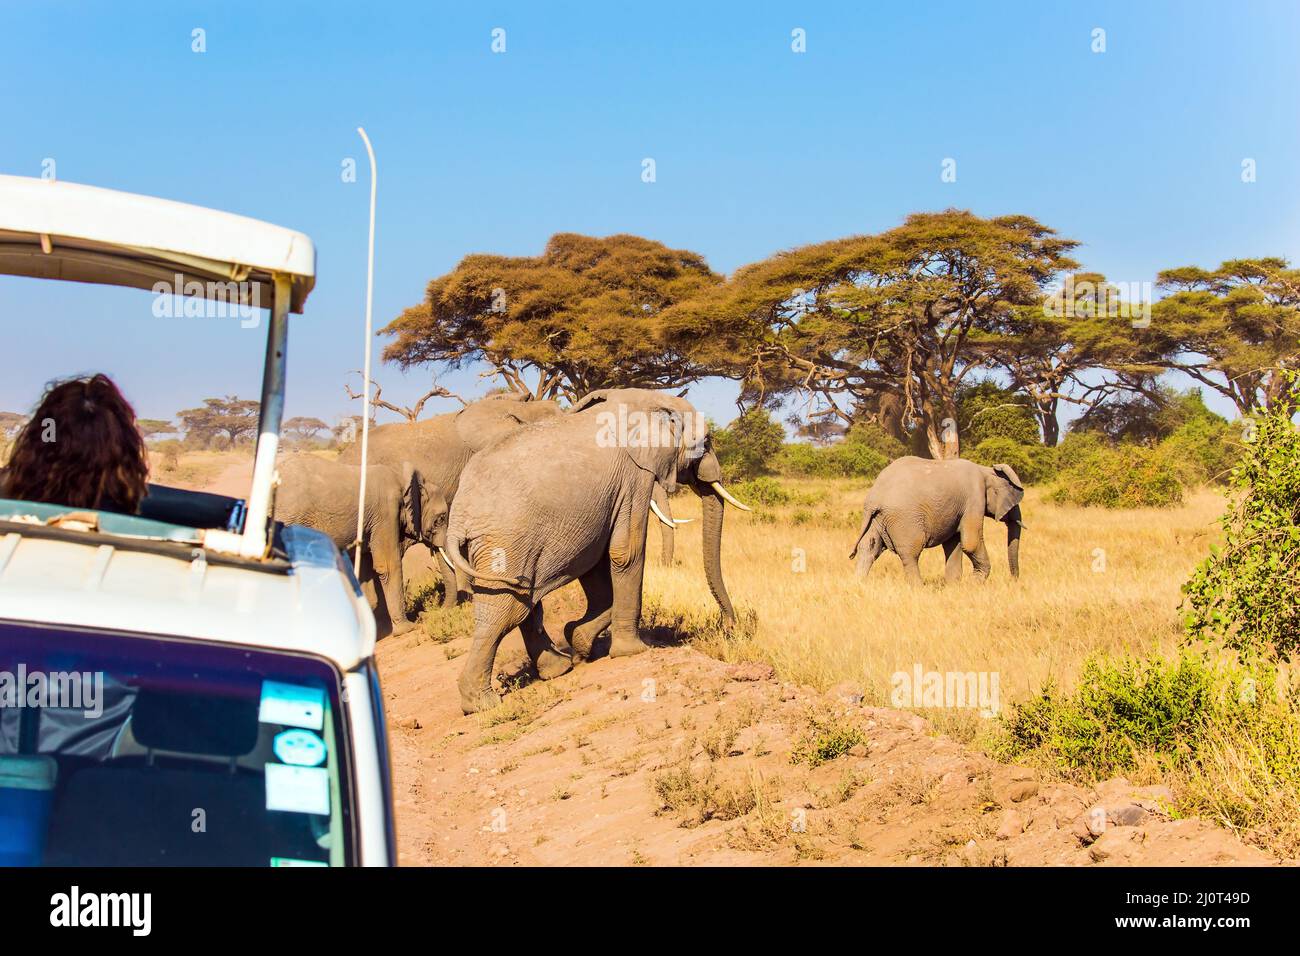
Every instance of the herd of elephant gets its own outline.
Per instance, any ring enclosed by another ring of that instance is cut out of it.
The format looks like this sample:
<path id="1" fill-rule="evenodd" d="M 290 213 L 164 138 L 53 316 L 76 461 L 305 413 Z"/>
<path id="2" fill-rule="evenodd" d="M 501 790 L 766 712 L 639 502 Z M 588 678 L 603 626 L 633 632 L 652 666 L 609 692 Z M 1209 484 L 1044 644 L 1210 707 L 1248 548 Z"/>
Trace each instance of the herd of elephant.
<path id="1" fill-rule="evenodd" d="M 750 510 L 726 491 L 707 422 L 685 398 L 654 390 L 629 388 L 594 391 L 569 407 L 512 394 L 493 395 L 424 421 L 377 426 L 370 432 L 363 534 L 363 582 L 377 582 L 377 602 L 398 635 L 414 627 L 405 612 L 401 556 L 417 541 L 436 553 L 446 601 L 455 604 L 473 594 L 475 632 L 458 685 L 463 710 L 467 715 L 501 703 L 490 682 L 497 648 L 504 635 L 517 627 L 540 678 L 550 680 L 590 657 L 598 638 L 609 631 L 608 656 L 627 656 L 647 649 L 638 634 L 648 526 L 652 516 L 662 524 L 664 558 L 671 563 L 675 524 L 668 499 L 681 484 L 701 498 L 704 575 L 728 627 L 736 617 L 722 574 L 721 545 L 725 505 Z M 970 558 L 978 577 L 988 576 L 989 563 L 982 539 L 985 515 L 1007 523 L 1011 574 L 1017 575 L 1022 484 L 1008 465 L 985 467 L 966 461 L 935 461 L 908 457 L 889 464 L 867 494 L 863 524 L 853 551 L 862 575 L 886 548 L 898 553 L 910 581 L 921 581 L 916 561 L 924 547 L 944 546 L 948 581 L 960 577 L 962 552 Z M 335 461 L 311 454 L 288 455 L 280 464 L 276 520 L 320 529 L 343 550 L 356 545 L 360 447 L 354 443 Z M 585 613 L 565 626 L 564 644 L 557 644 L 542 626 L 542 598 L 576 579 L 587 598 Z"/>

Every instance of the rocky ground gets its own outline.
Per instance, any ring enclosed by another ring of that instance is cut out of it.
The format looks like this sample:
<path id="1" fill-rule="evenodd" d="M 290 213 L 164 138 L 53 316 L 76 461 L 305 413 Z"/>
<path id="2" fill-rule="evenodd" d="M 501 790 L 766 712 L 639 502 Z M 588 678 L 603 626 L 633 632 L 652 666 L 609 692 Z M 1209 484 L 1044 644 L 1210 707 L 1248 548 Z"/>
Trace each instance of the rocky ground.
<path id="1" fill-rule="evenodd" d="M 1206 820 L 1171 818 L 1168 791 L 1111 780 L 1094 789 L 1048 781 L 1026 768 L 1003 765 L 932 732 L 922 716 L 863 705 L 850 688 L 823 694 L 778 681 L 765 664 L 726 665 L 682 646 L 662 646 L 632 658 L 597 660 L 553 681 L 528 683 L 522 645 L 509 638 L 498 657 L 505 682 L 519 685 L 493 713 L 462 717 L 454 684 L 469 640 L 461 636 L 444 643 L 419 632 L 380 642 L 379 658 L 391 723 L 401 864 L 408 865 L 774 865 L 1239 865 L 1275 862 Z"/>

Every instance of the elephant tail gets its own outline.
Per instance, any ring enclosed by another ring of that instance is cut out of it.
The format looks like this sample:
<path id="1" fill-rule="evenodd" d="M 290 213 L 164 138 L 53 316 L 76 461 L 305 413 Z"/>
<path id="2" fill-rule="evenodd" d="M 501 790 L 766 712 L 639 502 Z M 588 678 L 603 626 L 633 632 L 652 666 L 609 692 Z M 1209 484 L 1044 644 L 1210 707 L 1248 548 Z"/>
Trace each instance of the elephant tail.
<path id="1" fill-rule="evenodd" d="M 477 570 L 469 564 L 462 551 L 463 540 L 449 536 L 447 551 L 447 555 L 453 566 L 473 579 L 481 581 L 499 583 L 517 589 L 526 591 L 531 589 L 530 583 L 522 577 L 497 575 Z"/>
<path id="2" fill-rule="evenodd" d="M 875 508 L 866 512 L 864 516 L 863 522 L 849 557 L 850 561 L 856 558 L 860 547 L 863 540 L 868 533 L 872 524 L 879 512 L 880 508 Z"/>

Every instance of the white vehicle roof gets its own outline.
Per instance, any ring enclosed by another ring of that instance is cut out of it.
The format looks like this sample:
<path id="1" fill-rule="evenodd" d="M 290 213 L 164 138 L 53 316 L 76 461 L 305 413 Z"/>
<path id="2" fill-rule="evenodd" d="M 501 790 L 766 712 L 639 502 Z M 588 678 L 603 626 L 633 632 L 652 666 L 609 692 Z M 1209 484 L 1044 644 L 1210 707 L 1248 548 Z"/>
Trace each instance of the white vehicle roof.
<path id="1" fill-rule="evenodd" d="M 0 532 L 0 619 L 215 641 L 260 648 L 308 653 L 326 658 L 346 672 L 374 654 L 375 623 L 361 595 L 349 590 L 339 554 L 328 537 L 306 527 L 287 527 L 282 534 L 292 573 L 262 572 L 240 564 L 203 559 L 186 561 L 170 554 L 152 553 L 114 544 L 103 538 L 93 541 L 55 540 L 9 527 Z"/>
<path id="2" fill-rule="evenodd" d="M 152 289 L 158 281 L 173 285 L 179 272 L 186 282 L 247 282 L 262 286 L 261 301 L 270 304 L 272 296 L 271 276 L 276 273 L 292 276 L 291 312 L 300 313 L 315 280 L 315 250 L 312 241 L 300 232 L 225 212 L 147 196 L 70 183 L 0 175 L 0 273 Z"/>

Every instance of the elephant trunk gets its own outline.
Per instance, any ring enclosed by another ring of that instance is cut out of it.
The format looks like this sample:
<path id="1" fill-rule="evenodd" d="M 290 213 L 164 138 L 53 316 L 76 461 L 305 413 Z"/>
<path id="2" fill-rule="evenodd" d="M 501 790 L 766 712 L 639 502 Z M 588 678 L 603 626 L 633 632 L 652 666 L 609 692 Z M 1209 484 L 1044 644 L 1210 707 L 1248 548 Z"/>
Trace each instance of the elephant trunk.
<path id="1" fill-rule="evenodd" d="M 721 545 L 724 514 L 724 503 L 722 497 L 706 485 L 696 489 L 701 499 L 703 514 L 702 540 L 703 544 L 703 560 L 707 583 L 722 612 L 724 624 L 729 628 L 735 624 L 734 610 L 723 579 L 721 568 Z"/>
<path id="2" fill-rule="evenodd" d="M 1010 573 L 1013 578 L 1019 578 L 1019 553 L 1020 539 L 1022 527 L 1020 506 L 1016 505 L 1004 518 L 1008 531 L 1008 542 L 1007 551 Z"/>

